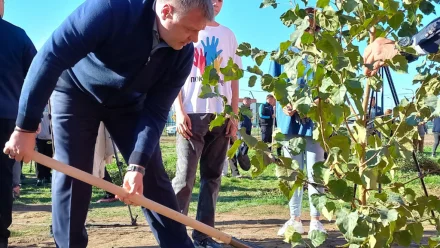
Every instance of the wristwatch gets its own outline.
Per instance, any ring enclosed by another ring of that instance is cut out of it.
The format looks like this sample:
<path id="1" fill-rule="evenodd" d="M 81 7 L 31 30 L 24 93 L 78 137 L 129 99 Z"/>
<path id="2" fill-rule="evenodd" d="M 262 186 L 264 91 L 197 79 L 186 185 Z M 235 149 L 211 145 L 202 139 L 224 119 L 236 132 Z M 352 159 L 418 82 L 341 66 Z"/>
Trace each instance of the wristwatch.
<path id="1" fill-rule="evenodd" d="M 399 47 L 410 47 L 413 45 L 413 41 L 412 37 L 407 36 L 399 39 L 396 44 L 395 49 L 399 50 L 400 55 L 404 55 L 408 62 L 412 62 L 418 59 L 417 55 L 409 54 L 411 53 L 405 52 L 400 50 Z"/>
<path id="2" fill-rule="evenodd" d="M 127 167 L 127 171 L 133 171 L 141 173 L 144 177 L 145 173 L 145 168 L 141 166 L 135 166 L 131 165 Z"/>
<path id="3" fill-rule="evenodd" d="M 411 46 L 413 42 L 412 38 L 407 36 L 408 37 L 403 37 L 398 40 L 397 44 L 401 47 L 407 47 Z"/>

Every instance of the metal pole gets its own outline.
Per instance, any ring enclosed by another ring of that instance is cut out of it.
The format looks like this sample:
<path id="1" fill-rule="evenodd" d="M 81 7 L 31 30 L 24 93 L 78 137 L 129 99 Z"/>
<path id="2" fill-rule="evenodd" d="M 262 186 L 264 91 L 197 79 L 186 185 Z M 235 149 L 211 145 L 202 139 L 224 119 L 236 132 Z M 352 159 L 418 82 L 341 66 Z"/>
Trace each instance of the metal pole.
<path id="1" fill-rule="evenodd" d="M 112 138 L 112 144 L 115 156 L 116 162 L 121 179 L 123 181 L 124 179 L 122 171 L 122 163 L 119 159 L 117 154 L 117 150 L 114 142 Z M 133 219 L 133 216 L 130 205 L 127 205 L 129 212 L 131 220 L 131 224 L 134 226 L 137 225 L 137 214 Z"/>

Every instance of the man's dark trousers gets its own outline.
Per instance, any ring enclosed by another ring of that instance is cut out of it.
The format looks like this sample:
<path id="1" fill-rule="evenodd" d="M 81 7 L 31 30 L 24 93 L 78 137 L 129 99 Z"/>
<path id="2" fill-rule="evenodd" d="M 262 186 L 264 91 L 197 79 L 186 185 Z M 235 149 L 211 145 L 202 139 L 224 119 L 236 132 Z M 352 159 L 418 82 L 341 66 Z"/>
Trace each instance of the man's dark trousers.
<path id="1" fill-rule="evenodd" d="M 53 150 L 52 145 L 50 140 L 48 140 L 36 139 L 36 144 L 38 152 L 45 155 L 49 157 L 53 157 Z M 51 169 L 41 164 L 37 163 L 36 166 L 36 173 L 37 179 L 44 180 L 42 179 L 50 180 L 51 176 Z"/>
<path id="2" fill-rule="evenodd" d="M 173 180 L 173 187 L 176 193 L 180 209 L 184 214 L 188 214 L 189 206 L 196 177 L 197 168 L 200 160 L 200 190 L 198 200 L 196 219 L 203 223 L 213 227 L 215 223 L 215 212 L 218 195 L 221 183 L 221 176 L 228 146 L 229 137 L 226 137 L 226 124 L 209 130 L 209 124 L 215 118 L 215 114 L 206 113 L 204 114 L 189 114 L 192 128 L 191 131 L 193 134 L 189 140 L 185 139 L 182 135 L 178 134 L 176 148 L 178 155 L 176 171 L 176 176 Z M 192 235 L 194 240 L 201 241 L 209 237 L 195 229 Z"/>
<path id="3" fill-rule="evenodd" d="M 260 126 L 261 130 L 261 138 L 264 143 L 272 143 L 272 135 L 273 129 L 272 125 L 262 125 Z"/>
<path id="4" fill-rule="evenodd" d="M 51 98 L 53 128 L 55 151 L 55 159 L 92 174 L 93 167 L 94 149 L 100 121 L 103 121 L 106 127 L 123 156 L 127 161 L 134 148 L 138 131 L 146 128 L 138 125 L 142 107 L 132 106 L 123 108 L 109 109 L 98 103 L 75 88 L 64 92 L 54 91 Z M 85 223 L 92 191 L 91 186 L 78 180 L 73 179 L 59 172 L 55 171 L 52 178 L 53 216 L 52 220 L 54 237 L 57 247 L 86 247 L 88 242 L 87 233 L 85 227 Z M 177 202 L 169 179 L 164 169 L 159 145 L 153 154 L 147 167 L 143 182 L 145 197 L 173 209 L 178 210 Z M 167 248 L 172 247 L 194 247 L 186 231 L 185 226 L 151 211 L 142 209 L 152 231 L 161 247 Z"/>
<path id="5" fill-rule="evenodd" d="M 13 200 L 12 195 L 12 169 L 15 161 L 11 159 L 6 155 L 2 151 L 0 154 L 0 197 L 1 201 L 0 206 L 0 247 L 4 247 L 1 245 L 6 245 L 10 234 L 8 228 L 11 224 L 12 220 L 12 204 Z M 4 119 L 0 119 L 0 144 L 5 144 L 9 139 L 14 129 L 15 125 L 15 120 Z"/>

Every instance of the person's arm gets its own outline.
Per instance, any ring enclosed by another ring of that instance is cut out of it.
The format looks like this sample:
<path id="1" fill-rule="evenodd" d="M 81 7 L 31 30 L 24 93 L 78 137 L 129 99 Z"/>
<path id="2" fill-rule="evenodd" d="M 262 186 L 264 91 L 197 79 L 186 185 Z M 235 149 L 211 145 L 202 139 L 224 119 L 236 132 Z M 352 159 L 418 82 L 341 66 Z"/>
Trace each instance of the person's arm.
<path id="1" fill-rule="evenodd" d="M 23 71 L 23 75 L 27 75 L 29 68 L 37 52 L 35 47 L 33 43 L 26 33 L 24 33 L 25 45 L 23 53 L 23 66 L 22 64 Z"/>
<path id="2" fill-rule="evenodd" d="M 263 115 L 263 108 L 264 110 L 263 105 L 262 103 L 259 108 L 259 115 L 261 119 L 269 119 L 272 117 L 270 116 Z"/>
<path id="3" fill-rule="evenodd" d="M 379 68 L 385 65 L 385 61 L 391 59 L 400 53 L 399 52 L 396 46 L 396 42 L 385 38 L 378 38 L 368 45 L 364 52 L 364 64 L 372 65 L 369 69 L 367 65 L 364 69 L 364 73 L 368 76 L 376 74 Z M 431 53 L 436 53 L 439 51 L 440 37 L 440 18 L 437 18 L 412 37 L 410 37 L 410 44 L 416 51 L 418 55 L 425 55 Z M 403 54 L 410 62 L 415 61 L 415 58 L 411 55 L 403 53 Z"/>
<path id="4" fill-rule="evenodd" d="M 191 70 L 194 56 L 194 50 L 193 46 L 189 46 L 180 51 L 184 57 L 180 60 L 181 62 L 172 66 L 172 68 L 182 68 L 175 71 L 177 73 L 170 73 L 170 79 L 165 81 L 162 83 L 157 83 L 148 93 L 144 103 L 144 108 L 138 125 L 140 131 L 133 151 L 129 159 L 128 163 L 145 167 L 159 143 L 159 139 L 167 121 L 169 112 L 173 103 L 178 95 L 188 76 Z"/>
<path id="5" fill-rule="evenodd" d="M 435 53 L 439 52 L 440 36 L 440 18 L 436 18 L 429 24 L 412 37 L 412 42 L 413 40 L 412 46 L 416 51 L 419 55 L 423 55 Z"/>
<path id="6" fill-rule="evenodd" d="M 24 83 L 19 104 L 19 109 L 16 124 L 19 128 L 30 131 L 35 131 L 40 121 L 41 114 L 54 88 L 61 73 L 74 65 L 110 37 L 113 23 L 113 14 L 112 9 L 108 0 L 94 0 L 92 1 L 86 1 L 71 14 L 52 35 L 37 54 L 31 64 Z"/>

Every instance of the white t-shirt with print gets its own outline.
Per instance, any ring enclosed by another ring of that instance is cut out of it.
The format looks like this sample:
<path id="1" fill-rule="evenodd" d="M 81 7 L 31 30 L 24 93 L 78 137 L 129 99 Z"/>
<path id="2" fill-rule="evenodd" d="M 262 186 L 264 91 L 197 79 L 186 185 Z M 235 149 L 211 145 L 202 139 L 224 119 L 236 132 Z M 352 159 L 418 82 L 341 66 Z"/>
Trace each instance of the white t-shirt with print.
<path id="1" fill-rule="evenodd" d="M 234 62 L 241 68 L 242 68 L 241 58 L 235 54 L 238 46 L 236 38 L 233 32 L 225 26 L 220 25 L 218 26 L 208 26 L 203 30 L 199 32 L 198 42 L 193 44 L 195 48 L 193 68 L 182 89 L 182 102 L 186 113 L 219 113 L 223 111 L 223 100 L 219 97 L 208 98 L 206 99 L 199 98 L 201 90 L 204 67 L 220 62 L 220 68 L 226 67 L 229 58 L 232 58 Z M 231 81 L 223 82 L 224 77 L 221 73 L 218 88 L 219 94 L 226 97 L 229 105 L 231 104 L 232 94 Z"/>

